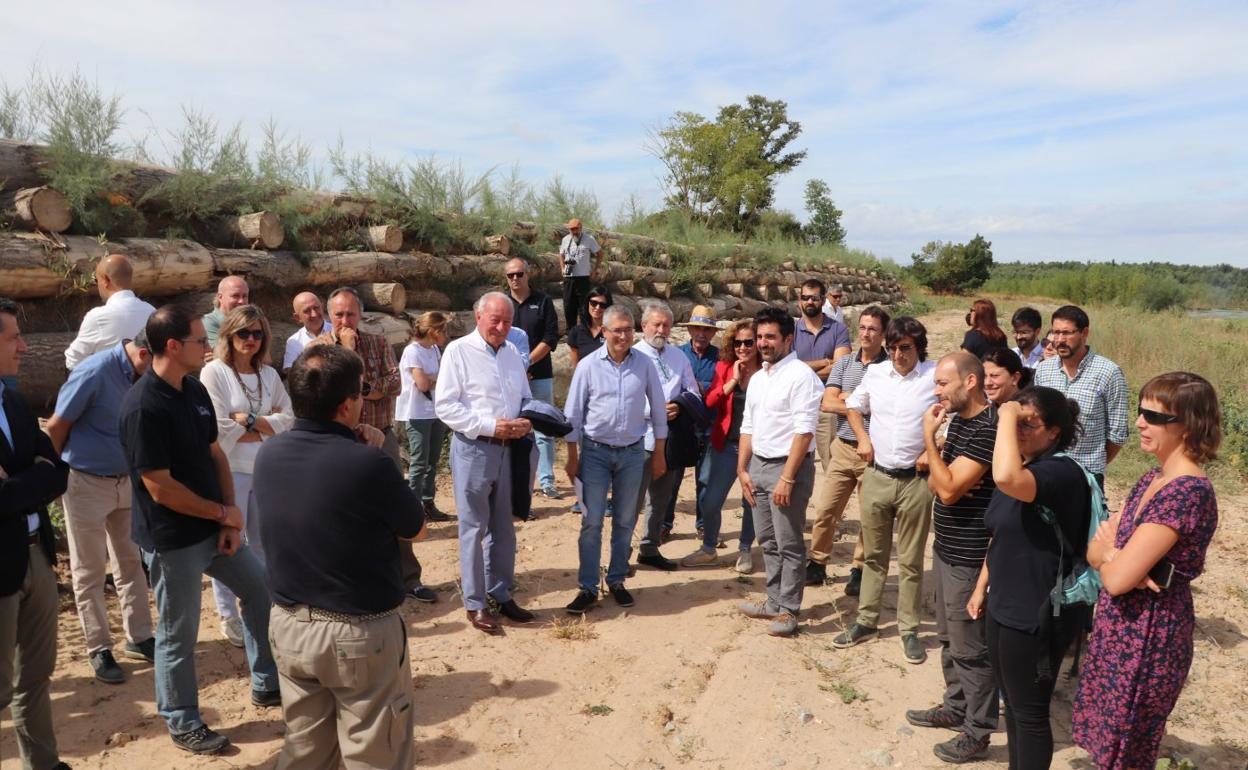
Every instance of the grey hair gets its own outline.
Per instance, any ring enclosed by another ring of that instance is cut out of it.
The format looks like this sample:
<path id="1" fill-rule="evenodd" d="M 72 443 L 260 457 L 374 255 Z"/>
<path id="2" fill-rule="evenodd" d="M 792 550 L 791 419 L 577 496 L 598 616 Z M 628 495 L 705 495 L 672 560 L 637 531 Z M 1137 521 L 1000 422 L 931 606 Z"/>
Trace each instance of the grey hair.
<path id="1" fill-rule="evenodd" d="M 630 328 L 635 325 L 635 320 L 631 311 L 623 305 L 613 304 L 605 310 L 603 318 L 604 328 L 610 320 L 616 318 L 626 318 L 630 324 Z"/>
<path id="2" fill-rule="evenodd" d="M 674 314 L 670 307 L 666 303 L 657 300 L 653 300 L 644 304 L 641 315 L 641 320 L 644 324 L 648 318 L 655 313 L 661 312 L 667 316 L 670 321 L 674 322 Z"/>
<path id="3" fill-rule="evenodd" d="M 487 303 L 492 299 L 496 299 L 502 301 L 511 311 L 512 307 L 512 303 L 508 295 L 498 291 L 492 291 L 483 295 L 474 303 L 473 308 L 474 312 L 479 312 L 483 311 Z"/>
<path id="4" fill-rule="evenodd" d="M 327 298 L 326 303 L 326 309 L 335 297 L 345 294 L 348 294 L 354 298 L 357 304 L 358 309 L 363 312 L 364 308 L 362 300 L 359 294 L 354 288 L 347 286 L 343 286 L 332 291 Z"/>

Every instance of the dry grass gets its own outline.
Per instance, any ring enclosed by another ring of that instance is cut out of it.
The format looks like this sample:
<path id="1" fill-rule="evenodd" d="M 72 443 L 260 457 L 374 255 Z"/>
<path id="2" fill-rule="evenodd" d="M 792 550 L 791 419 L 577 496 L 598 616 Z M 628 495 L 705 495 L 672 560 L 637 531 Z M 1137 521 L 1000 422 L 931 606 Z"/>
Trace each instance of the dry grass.
<path id="1" fill-rule="evenodd" d="M 551 635 L 557 639 L 572 641 L 588 641 L 598 638 L 598 632 L 583 614 L 579 619 L 557 617 L 552 620 L 549 627 Z"/>

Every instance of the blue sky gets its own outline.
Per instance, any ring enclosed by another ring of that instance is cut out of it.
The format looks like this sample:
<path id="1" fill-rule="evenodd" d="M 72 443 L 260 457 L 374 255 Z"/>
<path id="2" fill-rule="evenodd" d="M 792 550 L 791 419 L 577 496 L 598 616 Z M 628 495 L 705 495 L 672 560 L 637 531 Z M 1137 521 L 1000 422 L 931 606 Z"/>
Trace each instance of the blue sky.
<path id="1" fill-rule="evenodd" d="M 132 2 L 117 0 L 9 7 L 0 26 L 0 80 L 22 84 L 32 63 L 62 73 L 75 67 L 125 99 L 130 132 L 178 127 L 183 104 L 256 132 L 269 117 L 320 149 L 343 137 L 347 146 L 397 159 L 432 152 L 477 171 L 516 164 L 525 178 L 538 183 L 559 172 L 567 183 L 595 190 L 608 220 L 631 193 L 655 208 L 661 201 L 658 164 L 642 150 L 646 131 L 680 109 L 707 115 L 754 92 L 785 101 L 804 130 L 796 145 L 808 150 L 807 160 L 778 185 L 778 205 L 802 215 L 802 189 L 807 178 L 825 179 L 844 214 L 849 244 L 903 262 L 930 239 L 965 241 L 980 232 L 993 242 L 997 260 L 1053 259 L 1248 263 L 1248 2 L 838 3 L 507 2 Z"/>

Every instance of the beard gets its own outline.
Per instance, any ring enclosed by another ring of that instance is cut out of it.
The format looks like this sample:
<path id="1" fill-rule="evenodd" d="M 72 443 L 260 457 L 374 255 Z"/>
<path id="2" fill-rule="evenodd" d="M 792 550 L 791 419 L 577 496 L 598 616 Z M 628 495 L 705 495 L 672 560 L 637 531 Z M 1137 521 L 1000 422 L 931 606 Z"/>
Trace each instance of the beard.
<path id="1" fill-rule="evenodd" d="M 805 317 L 813 319 L 822 314 L 822 307 L 818 305 L 813 305 L 807 304 L 802 306 L 802 312 Z"/>
<path id="2" fill-rule="evenodd" d="M 643 338 L 650 346 L 656 350 L 661 351 L 664 349 L 667 341 L 666 337 L 659 335 L 645 335 Z"/>

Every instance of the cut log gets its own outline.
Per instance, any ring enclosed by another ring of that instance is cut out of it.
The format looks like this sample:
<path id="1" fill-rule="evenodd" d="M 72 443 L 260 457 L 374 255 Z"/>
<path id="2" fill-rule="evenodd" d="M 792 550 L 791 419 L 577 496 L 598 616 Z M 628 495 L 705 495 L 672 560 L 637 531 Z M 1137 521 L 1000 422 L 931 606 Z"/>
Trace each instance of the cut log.
<path id="1" fill-rule="evenodd" d="M 402 284 L 390 282 L 384 283 L 369 283 L 358 285 L 354 287 L 363 302 L 364 310 L 396 314 L 403 312 L 407 306 L 406 290 Z"/>
<path id="2" fill-rule="evenodd" d="M 405 318 L 397 318 L 391 315 L 380 313 L 364 313 L 361 318 L 359 326 L 360 330 L 369 333 L 385 336 L 389 344 L 393 346 L 405 346 L 411 339 L 411 323 Z"/>
<path id="3" fill-rule="evenodd" d="M 55 405 L 59 389 L 66 379 L 64 352 L 76 336 L 76 332 L 55 332 L 51 333 L 30 333 L 22 335 L 28 351 L 23 355 L 18 376 L 20 393 L 36 413 L 49 413 Z"/>
<path id="4" fill-rule="evenodd" d="M 741 298 L 745 296 L 745 289 L 744 284 L 737 282 L 724 282 L 725 293 L 737 298 Z"/>
<path id="5" fill-rule="evenodd" d="M 60 192 L 48 186 L 20 189 L 12 196 L 12 207 L 16 214 L 16 222 L 26 228 L 59 233 L 67 229 L 72 223 L 72 210 L 66 197 Z"/>
<path id="6" fill-rule="evenodd" d="M 418 310 L 422 311 L 433 310 L 445 311 L 451 309 L 451 299 L 446 293 L 433 289 L 414 289 L 407 292 L 407 305 L 409 310 Z"/>
<path id="7" fill-rule="evenodd" d="M 651 283 L 654 295 L 666 299 L 671 297 L 671 292 L 672 286 L 670 282 L 664 281 L 657 281 Z"/>
<path id="8" fill-rule="evenodd" d="M 217 244 L 229 248 L 259 248 L 270 250 L 280 248 L 284 239 L 284 233 L 280 217 L 276 213 L 264 211 L 223 218 L 214 227 Z"/>
<path id="9" fill-rule="evenodd" d="M 512 224 L 511 237 L 529 244 L 535 243 L 537 239 L 539 231 L 538 224 L 531 222 L 518 221 Z"/>
<path id="10" fill-rule="evenodd" d="M 713 293 L 713 285 L 710 283 L 699 283 L 694 286 L 699 297 L 703 299 L 709 299 Z"/>
<path id="11" fill-rule="evenodd" d="M 510 254 L 510 239 L 505 235 L 492 235 L 484 237 L 485 250 L 490 253 L 494 253 L 506 256 Z"/>
<path id="12" fill-rule="evenodd" d="M 375 252 L 394 253 L 402 250 L 403 240 L 403 231 L 398 225 L 390 224 L 384 224 L 365 227 L 360 229 L 360 236 Z"/>
<path id="13" fill-rule="evenodd" d="M 613 295 L 627 295 L 632 296 L 635 292 L 635 284 L 633 280 L 629 279 L 612 282 L 610 286 Z"/>
<path id="14" fill-rule="evenodd" d="M 134 292 L 143 297 L 166 297 L 209 288 L 214 282 L 212 253 L 193 241 L 136 238 L 120 242 L 101 242 L 95 238 L 79 236 L 64 236 L 57 242 L 37 234 L 12 233 L 0 236 L 0 285 L 6 295 L 16 299 L 51 298 L 66 292 L 89 289 L 96 260 L 108 254 L 119 253 L 128 256 L 134 267 Z"/>

